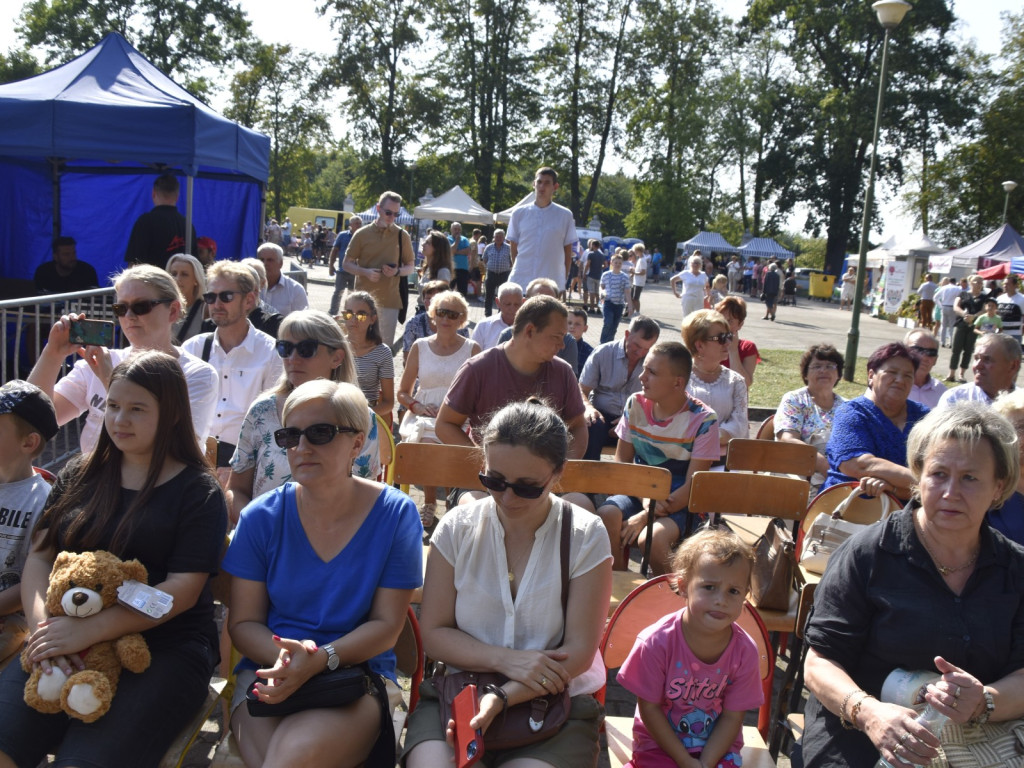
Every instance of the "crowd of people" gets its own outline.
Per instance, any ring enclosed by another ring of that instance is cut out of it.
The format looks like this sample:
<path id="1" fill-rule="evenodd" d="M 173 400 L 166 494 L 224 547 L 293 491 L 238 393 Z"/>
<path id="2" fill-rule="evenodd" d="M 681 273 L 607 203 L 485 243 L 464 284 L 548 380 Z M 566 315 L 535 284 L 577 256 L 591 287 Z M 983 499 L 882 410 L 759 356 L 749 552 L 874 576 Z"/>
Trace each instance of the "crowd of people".
<path id="1" fill-rule="evenodd" d="M 508 710 L 544 696 L 566 696 L 564 724 L 550 736 L 493 753 L 500 763 L 561 767 L 596 764 L 602 711 L 594 695 L 606 682 L 598 644 L 608 610 L 613 570 L 628 567 L 627 545 L 647 543 L 647 514 L 639 498 L 554 493 L 569 459 L 602 460 L 664 467 L 671 474 L 671 493 L 656 505 L 650 545 L 653 571 L 676 574 L 681 609 L 641 632 L 618 680 L 637 697 L 633 765 L 740 765 L 742 714 L 762 702 L 757 653 L 736 625 L 755 563 L 751 549 L 730 532 L 701 528 L 687 508 L 694 473 L 722 470 L 730 439 L 749 436 L 748 401 L 760 358 L 755 344 L 741 337 L 752 295 L 761 297 L 769 321 L 786 293 L 784 264 L 713 264 L 697 251 L 668 278 L 683 307 L 678 336 L 639 311 L 643 290 L 664 268 L 642 245 L 606 255 L 594 240 L 578 255 L 571 215 L 552 201 L 558 174 L 542 167 L 534 178 L 536 201 L 493 234 L 429 231 L 421 244 L 418 295 L 403 288 L 417 267 L 410 237 L 395 221 L 402 201 L 393 191 L 380 195 L 372 222 L 351 221 L 327 257 L 337 281 L 329 312 L 309 308 L 307 293 L 284 272 L 285 245 L 297 235 L 274 221 L 254 258 L 211 262 L 174 252 L 159 265 L 137 262 L 115 277 L 113 311 L 130 346 L 120 350 L 71 343 L 76 314 L 59 318 L 30 376 L 0 388 L 0 501 L 21 520 L 0 587 L 0 651 L 25 647 L 24 666 L 9 663 L 0 676 L 0 765 L 36 765 L 48 753 L 61 764 L 122 765 L 126 748 L 138 765 L 155 765 L 201 701 L 220 654 L 209 577 L 222 569 L 232 576 L 227 631 L 242 657 L 229 721 L 246 765 L 395 765 L 396 755 L 385 686 L 396 681 L 395 645 L 415 590 L 422 588 L 420 615 L 424 648 L 450 674 L 487 675 L 471 725 L 485 732 Z M 799 361 L 802 387 L 783 396 L 774 419 L 775 438 L 815 446 L 814 488 L 852 481 L 866 495 L 892 494 L 907 507 L 850 539 L 829 562 L 808 628 L 806 766 L 863 765 L 878 758 L 923 763 L 936 754 L 937 739 L 905 708 L 880 701 L 881 682 L 896 667 L 934 670 L 926 701 L 955 722 L 1024 716 L 1019 629 L 1024 623 L 1024 482 L 1020 476 L 1024 397 L 1015 387 L 1021 361 L 1020 324 L 991 322 L 1007 314 L 973 276 L 953 304 L 951 377 L 971 366 L 975 380 L 950 390 L 931 374 L 941 351 L 942 285 L 921 312 L 932 321 L 869 355 L 865 394 L 846 400 L 834 391 L 848 362 L 830 343 L 813 343 Z M 151 585 L 173 596 L 172 611 L 156 621 L 120 607 L 74 622 L 47 615 L 44 596 L 57 553 L 96 549 L 143 562 Z M 141 630 L 154 656 L 146 672 L 124 674 L 112 711 L 92 724 L 33 710 L 22 701 L 26 676 L 35 667 L 57 680 L 81 668 L 90 645 Z M 476 447 L 484 492 L 426 486 L 422 505 L 382 482 L 384 429 L 403 441 Z M 401 763 L 413 767 L 447 764 L 454 755 L 446 685 L 428 679 L 409 723 Z M 364 668 L 368 686 L 344 705 L 295 710 L 286 704 L 319 675 L 351 664 Z M 31 466 L 60 425 L 84 415 L 80 454 L 48 485 Z M 602 313 L 601 344 L 586 344 L 588 318 Z M 485 299 L 484 318 L 469 331 L 470 301 Z M 704 682 L 680 692 L 679 666 Z M 396 390 L 394 357 L 401 345 L 404 363 Z M 263 718 L 253 700 L 285 713 Z M 69 243 L 54 244 L 66 268 Z"/>

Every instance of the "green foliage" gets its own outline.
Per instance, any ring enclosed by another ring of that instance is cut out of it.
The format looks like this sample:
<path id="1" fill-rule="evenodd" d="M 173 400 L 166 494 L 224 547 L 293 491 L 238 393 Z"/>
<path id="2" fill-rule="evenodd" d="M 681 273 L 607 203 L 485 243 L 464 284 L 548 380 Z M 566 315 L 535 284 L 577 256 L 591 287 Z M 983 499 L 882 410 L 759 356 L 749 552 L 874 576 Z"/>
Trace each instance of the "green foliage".
<path id="1" fill-rule="evenodd" d="M 64 63 L 94 46 L 110 31 L 117 31 L 163 72 L 200 97 L 208 96 L 211 84 L 199 74 L 208 66 L 227 67 L 239 58 L 241 45 L 250 38 L 250 24 L 244 10 L 228 0 L 32 0 L 24 5 L 16 30 L 28 46 L 41 49 L 48 64 Z"/>
<path id="2" fill-rule="evenodd" d="M 269 212 L 280 220 L 289 206 L 308 199 L 310 186 L 316 170 L 316 155 L 312 147 L 331 141 L 326 115 L 317 101 L 305 98 L 314 76 L 309 66 L 316 60 L 307 54 L 297 54 L 287 45 L 252 44 L 245 53 L 249 68 L 234 75 L 231 86 L 231 104 L 225 113 L 228 117 L 268 135 L 271 141 L 270 170 L 267 206 Z"/>
<path id="3" fill-rule="evenodd" d="M 750 405 L 756 407 L 765 407 L 776 408 L 781 400 L 783 395 L 804 385 L 800 375 L 799 361 L 803 353 L 803 350 L 768 350 L 760 349 L 759 353 L 762 361 L 758 364 L 750 394 Z M 854 375 L 854 382 L 847 382 L 841 378 L 835 389 L 836 393 L 848 399 L 862 395 L 867 385 L 866 372 L 867 357 L 858 357 Z"/>
<path id="4" fill-rule="evenodd" d="M 343 140 L 333 152 L 317 154 L 314 160 L 315 175 L 309 187 L 308 197 L 303 200 L 289 200 L 291 204 L 325 209 L 342 210 L 351 182 L 361 172 L 362 158 L 348 143 Z"/>
<path id="5" fill-rule="evenodd" d="M 795 262 L 798 267 L 817 269 L 824 269 L 825 263 L 825 257 L 826 241 L 821 238 L 810 238 L 800 235 L 785 233 L 777 237 L 779 243 L 796 253 Z"/>
<path id="6" fill-rule="evenodd" d="M 0 84 L 14 82 L 31 77 L 40 73 L 41 69 L 34 57 L 27 50 L 10 49 L 6 55 L 0 53 Z"/>

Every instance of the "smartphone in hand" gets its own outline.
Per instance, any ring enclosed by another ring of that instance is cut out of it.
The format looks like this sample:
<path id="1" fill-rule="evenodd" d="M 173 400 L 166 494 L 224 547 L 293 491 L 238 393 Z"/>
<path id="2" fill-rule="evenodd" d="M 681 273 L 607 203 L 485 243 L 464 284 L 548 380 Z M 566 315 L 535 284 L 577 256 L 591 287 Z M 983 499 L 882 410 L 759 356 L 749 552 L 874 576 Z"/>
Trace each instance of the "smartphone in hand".
<path id="1" fill-rule="evenodd" d="M 114 347 L 114 323 L 109 321 L 89 320 L 73 320 L 70 325 L 69 342 L 85 346 L 101 346 L 109 348 Z"/>
<path id="2" fill-rule="evenodd" d="M 481 759 L 484 753 L 484 745 L 482 735 L 480 731 L 471 727 L 470 722 L 479 710 L 476 685 L 468 685 L 459 693 L 453 701 L 452 713 L 455 725 L 456 768 L 464 768 L 472 765 Z"/>

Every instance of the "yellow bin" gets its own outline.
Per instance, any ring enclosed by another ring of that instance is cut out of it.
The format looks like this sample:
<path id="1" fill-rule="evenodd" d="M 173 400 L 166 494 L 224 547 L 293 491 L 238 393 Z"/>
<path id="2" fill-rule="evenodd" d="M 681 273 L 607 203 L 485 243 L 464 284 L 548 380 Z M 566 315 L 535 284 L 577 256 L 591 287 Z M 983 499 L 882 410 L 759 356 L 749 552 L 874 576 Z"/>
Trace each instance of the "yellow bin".
<path id="1" fill-rule="evenodd" d="M 809 276 L 809 293 L 812 298 L 831 300 L 836 279 L 836 276 L 828 274 L 811 273 Z"/>

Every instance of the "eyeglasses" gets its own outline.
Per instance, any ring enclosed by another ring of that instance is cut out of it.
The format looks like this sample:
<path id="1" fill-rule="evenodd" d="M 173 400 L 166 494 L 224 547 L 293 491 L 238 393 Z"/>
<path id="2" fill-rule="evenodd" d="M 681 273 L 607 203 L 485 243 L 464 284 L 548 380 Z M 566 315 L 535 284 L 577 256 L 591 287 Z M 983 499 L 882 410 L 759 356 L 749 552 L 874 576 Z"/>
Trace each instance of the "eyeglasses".
<path id="1" fill-rule="evenodd" d="M 525 499 L 538 499 L 545 491 L 547 482 L 539 486 L 526 484 L 514 483 L 510 483 L 504 480 L 480 472 L 478 476 L 481 483 L 487 490 L 498 493 L 502 493 L 507 489 L 511 489 L 516 496 Z"/>
<path id="2" fill-rule="evenodd" d="M 928 348 L 921 347 L 916 345 L 913 345 L 909 348 L 920 355 L 927 357 L 938 357 L 939 352 L 938 349 Z"/>
<path id="3" fill-rule="evenodd" d="M 305 436 L 308 442 L 313 445 L 318 446 L 329 444 L 340 433 L 356 433 L 360 431 L 352 427 L 339 426 L 325 423 L 318 423 L 303 429 L 292 427 L 285 427 L 274 431 L 274 438 L 276 443 L 280 448 L 289 449 L 297 447 L 301 437 Z"/>
<path id="4" fill-rule="evenodd" d="M 809 366 L 808 371 L 813 372 L 834 371 L 838 369 L 838 365 L 835 363 L 816 363 Z"/>
<path id="5" fill-rule="evenodd" d="M 360 321 L 366 321 L 369 317 L 369 313 L 365 311 L 361 310 L 354 312 L 350 310 L 343 310 L 340 315 L 346 321 L 353 319 L 353 317 Z"/>
<path id="6" fill-rule="evenodd" d="M 286 358 L 291 356 L 293 351 L 297 351 L 299 356 L 306 359 L 312 358 L 316 353 L 320 342 L 314 339 L 306 339 L 296 343 L 283 340 L 277 341 L 275 347 L 278 354 L 281 358 Z"/>
<path id="7" fill-rule="evenodd" d="M 224 291 L 220 292 L 214 292 L 204 293 L 202 297 L 205 303 L 212 306 L 218 299 L 223 303 L 230 303 L 239 292 L 235 291 Z"/>
<path id="8" fill-rule="evenodd" d="M 173 299 L 160 299 L 156 300 L 141 300 L 130 303 L 116 303 L 112 305 L 112 309 L 116 317 L 125 317 L 130 310 L 135 316 L 143 316 L 149 314 L 155 306 L 162 304 L 170 304 Z"/>
<path id="9" fill-rule="evenodd" d="M 732 342 L 736 335 L 731 332 L 725 332 L 717 335 L 708 337 L 708 341 L 715 342 L 722 344 L 728 344 Z"/>
<path id="10" fill-rule="evenodd" d="M 456 320 L 460 319 L 464 316 L 463 312 L 445 308 L 438 308 L 435 312 L 436 316 L 446 318 L 452 320 Z"/>
<path id="11" fill-rule="evenodd" d="M 394 217 L 398 216 L 399 212 L 398 210 L 379 209 L 379 213 L 381 216 Z"/>

